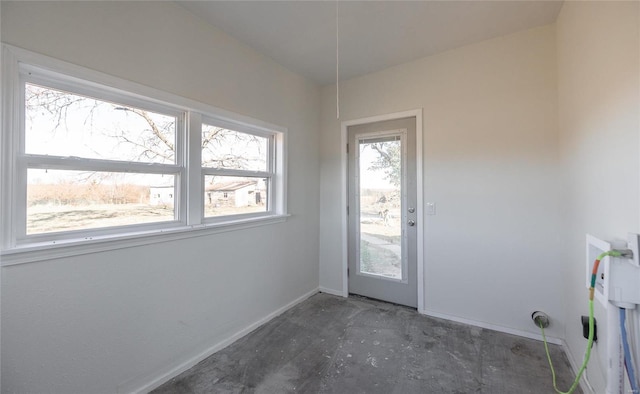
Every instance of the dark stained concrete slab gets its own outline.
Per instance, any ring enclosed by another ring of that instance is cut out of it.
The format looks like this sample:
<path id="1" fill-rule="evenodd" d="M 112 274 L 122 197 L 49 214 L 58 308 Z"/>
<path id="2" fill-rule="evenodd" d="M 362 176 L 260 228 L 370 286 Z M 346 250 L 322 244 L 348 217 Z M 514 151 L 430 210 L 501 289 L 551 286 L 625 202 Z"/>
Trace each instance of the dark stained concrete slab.
<path id="1" fill-rule="evenodd" d="M 495 394 L 506 393 L 535 394 L 554 393 L 543 345 L 537 341 L 421 315 L 412 309 L 358 297 L 343 298 L 319 293 L 158 388 L 153 393 L 382 393 L 482 393 Z M 568 361 L 560 346 L 549 345 L 558 376 L 558 385 L 561 390 L 567 390 L 574 379 Z"/>

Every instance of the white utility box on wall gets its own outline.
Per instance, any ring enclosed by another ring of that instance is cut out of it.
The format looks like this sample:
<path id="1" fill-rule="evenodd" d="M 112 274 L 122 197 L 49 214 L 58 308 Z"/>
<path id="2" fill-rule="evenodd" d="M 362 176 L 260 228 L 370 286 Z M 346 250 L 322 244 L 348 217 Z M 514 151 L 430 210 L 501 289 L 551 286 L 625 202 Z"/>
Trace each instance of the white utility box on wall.
<path id="1" fill-rule="evenodd" d="M 638 264 L 638 234 L 629 234 L 629 240 L 626 246 L 619 249 L 629 249 L 633 251 L 633 258 L 615 257 L 607 257 L 603 258 L 598 268 L 595 286 L 595 297 L 604 305 L 611 302 L 620 307 L 631 308 L 640 303 L 640 264 Z M 613 249 L 611 243 L 587 234 L 586 245 L 586 287 L 590 287 L 594 262 L 599 255 Z"/>

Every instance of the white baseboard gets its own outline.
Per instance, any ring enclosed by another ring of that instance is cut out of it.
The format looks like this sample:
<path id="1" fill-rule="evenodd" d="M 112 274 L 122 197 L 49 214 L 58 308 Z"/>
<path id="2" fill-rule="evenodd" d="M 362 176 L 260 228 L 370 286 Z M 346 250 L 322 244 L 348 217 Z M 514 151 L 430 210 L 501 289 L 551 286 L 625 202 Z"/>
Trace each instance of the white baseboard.
<path id="1" fill-rule="evenodd" d="M 174 377 L 194 366 L 216 352 L 221 350 L 259 327 L 305 300 L 319 292 L 340 296 L 344 296 L 342 291 L 323 287 L 319 287 L 299 297 L 291 302 L 240 330 L 233 335 L 215 344 L 203 351 L 175 365 L 167 367 L 164 372 L 160 371 L 152 378 L 147 378 L 144 383 L 139 378 L 124 383 L 119 386 L 118 393 L 146 393 L 160 386 Z M 542 336 L 525 331 L 487 323 L 422 309 L 419 313 L 429 316 L 457 322 L 505 333 L 542 341 Z M 547 337 L 548 342 L 562 346 L 575 375 L 578 370 L 567 344 L 561 339 L 554 337 Z M 579 384 L 585 393 L 594 393 L 584 374 Z"/>
<path id="2" fill-rule="evenodd" d="M 575 359 L 569 347 L 566 342 L 562 339 L 562 347 L 569 361 L 572 370 L 576 376 L 578 372 L 581 365 L 579 366 L 575 363 Z M 585 394 L 595 394 L 595 391 L 588 380 L 586 370 L 582 377 L 580 381 L 580 387 Z"/>
<path id="3" fill-rule="evenodd" d="M 257 328 L 319 292 L 318 287 L 264 317 L 258 320 L 237 332 L 233 335 L 215 344 L 203 351 L 177 364 L 168 367 L 163 371 L 158 371 L 155 377 L 144 379 L 146 382 L 141 382 L 142 379 L 135 379 L 124 383 L 119 386 L 118 393 L 146 393 L 160 386 L 174 377 L 194 366 L 211 355 L 238 340 Z"/>
<path id="4" fill-rule="evenodd" d="M 319 287 L 319 291 L 323 293 L 334 295 L 342 297 L 345 297 L 343 291 L 341 291 L 329 288 L 324 287 L 320 286 L 322 287 Z"/>
<path id="5" fill-rule="evenodd" d="M 423 310 L 419 313 L 429 316 L 457 322 L 505 333 L 532 339 L 542 341 L 542 335 L 525 331 L 488 323 L 481 322 L 452 315 L 445 314 L 428 310 Z M 558 345 L 562 345 L 563 341 L 559 338 L 547 336 L 547 342 Z"/>
<path id="6" fill-rule="evenodd" d="M 435 317 L 475 326 L 488 329 L 541 341 L 543 340 L 542 336 L 521 330 L 514 329 L 502 326 L 476 321 L 455 316 L 427 310 L 421 310 L 419 313 L 429 316 Z M 575 363 L 575 359 L 568 346 L 564 340 L 556 337 L 552 337 L 546 336 L 547 342 L 561 346 L 570 364 L 571 369 L 576 377 L 580 367 Z M 587 374 L 585 372 L 580 381 L 580 386 L 585 394 L 595 394 L 594 390 L 587 378 Z"/>

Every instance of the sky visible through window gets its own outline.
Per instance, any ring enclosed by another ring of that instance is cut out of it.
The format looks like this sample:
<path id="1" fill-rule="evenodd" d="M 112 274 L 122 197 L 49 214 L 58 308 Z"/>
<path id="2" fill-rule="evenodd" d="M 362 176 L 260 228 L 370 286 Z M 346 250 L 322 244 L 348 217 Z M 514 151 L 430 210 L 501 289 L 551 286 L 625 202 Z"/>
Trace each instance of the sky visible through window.
<path id="1" fill-rule="evenodd" d="M 171 164 L 175 163 L 176 118 L 132 107 L 94 99 L 26 83 L 25 92 L 25 153 L 56 156 Z"/>
<path id="2" fill-rule="evenodd" d="M 387 178 L 385 170 L 379 168 L 377 169 L 372 167 L 374 163 L 379 157 L 379 153 L 372 149 L 369 144 L 360 144 L 359 162 L 360 170 L 360 187 L 364 189 L 393 189 L 394 187 Z"/>
<path id="3" fill-rule="evenodd" d="M 176 175 L 169 173 L 163 174 L 123 172 L 104 170 L 81 171 L 73 166 L 86 164 L 93 159 L 161 165 L 176 164 L 178 119 L 174 116 L 84 96 L 34 84 L 26 83 L 25 88 L 25 154 L 52 156 L 74 159 L 66 163 L 67 169 L 29 168 L 27 172 L 27 234 L 103 227 L 171 220 L 176 219 Z M 268 172 L 269 138 L 239 132 L 204 124 L 201 143 L 202 149 L 202 166 L 212 168 Z M 217 215 L 265 211 L 267 196 L 266 183 L 261 179 L 249 196 L 234 190 L 235 199 L 233 205 L 223 207 L 209 194 L 207 212 L 214 210 Z M 208 175 L 207 182 L 219 184 L 224 178 Z M 241 190 L 247 195 L 249 187 L 245 185 Z M 248 180 L 241 177 L 235 177 L 240 182 Z"/>

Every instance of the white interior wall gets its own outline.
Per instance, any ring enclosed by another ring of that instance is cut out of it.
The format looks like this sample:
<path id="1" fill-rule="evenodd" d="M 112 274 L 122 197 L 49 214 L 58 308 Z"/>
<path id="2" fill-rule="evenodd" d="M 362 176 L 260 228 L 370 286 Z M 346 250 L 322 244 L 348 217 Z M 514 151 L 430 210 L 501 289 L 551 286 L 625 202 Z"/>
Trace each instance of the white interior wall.
<path id="1" fill-rule="evenodd" d="M 625 240 L 628 232 L 640 232 L 639 213 L 640 145 L 640 60 L 639 19 L 640 8 L 638 2 L 565 2 L 557 21 L 558 85 L 560 149 L 563 169 L 562 196 L 566 228 L 562 235 L 565 278 L 563 282 L 567 321 L 565 336 L 572 357 L 577 365 L 581 364 L 586 344 L 579 321 L 580 315 L 588 315 L 588 295 L 585 285 L 585 234 L 590 233 L 605 240 Z M 605 392 L 604 370 L 606 349 L 605 341 L 601 340 L 594 347 L 587 377 L 597 393 Z M 597 301 L 596 318 L 598 322 L 598 338 L 606 338 L 606 313 Z M 636 328 L 640 331 L 640 321 L 636 315 Z M 640 332 L 636 331 L 636 339 L 640 338 Z"/>
<path id="2" fill-rule="evenodd" d="M 322 90 L 321 155 L 320 287 L 342 292 L 341 253 L 340 215 L 344 208 L 340 196 L 340 158 L 344 148 L 340 146 L 340 122 L 423 107 L 424 157 L 424 201 L 436 203 L 436 216 L 425 216 L 424 252 L 425 256 L 425 311 L 429 313 L 530 335 L 540 334 L 529 317 L 534 310 L 547 311 L 553 323 L 547 334 L 560 339 L 564 331 L 564 314 L 561 276 L 558 271 L 560 215 L 556 107 L 557 103 L 555 30 L 553 26 L 545 26 L 449 51 L 348 81 L 340 84 L 340 120 L 335 119 L 335 85 Z M 348 62 L 348 53 L 340 57 Z"/>
<path id="3" fill-rule="evenodd" d="M 199 20 L 173 2 L 2 2 L 2 41 L 20 47 L 288 128 L 288 201 L 291 217 L 283 223 L 177 241 L 7 267 L 2 268 L 2 392 L 114 393 L 140 388 L 269 314 L 318 288 L 318 128 L 319 88 Z"/>
<path id="4" fill-rule="evenodd" d="M 317 229 L 320 224 L 320 285 L 341 292 L 340 185 L 339 121 L 335 120 L 335 87 L 323 88 L 321 105 L 316 87 L 196 19 L 171 3 L 84 3 L 62 4 L 1 2 L 2 41 L 289 128 L 289 207 L 294 216 L 284 224 L 199 238 L 12 267 L 2 269 L 2 391 L 124 391 L 189 358 L 317 286 Z M 605 238 L 618 238 L 638 229 L 638 35 L 637 4 L 565 3 L 557 25 L 557 76 L 554 27 L 544 27 L 480 43 L 348 81 L 341 85 L 341 121 L 424 107 L 425 200 L 437 202 L 438 215 L 426 218 L 425 252 L 425 304 L 428 311 L 534 333 L 528 313 L 535 308 L 549 312 L 553 323 L 551 335 L 566 338 L 575 363 L 580 363 L 584 345 L 574 319 L 586 312 L 584 281 L 584 233 L 590 232 Z M 317 207 L 318 142 L 321 150 L 321 215 L 318 223 Z M 590 186 L 595 183 L 624 188 L 622 193 L 600 193 Z M 602 388 L 601 369 L 592 365 L 589 377 L 597 388 Z M 563 257 L 566 276 L 558 275 L 558 253 Z M 322 107 L 321 134 L 317 132 L 318 107 Z M 557 142 L 558 107 L 560 148 Z"/>

